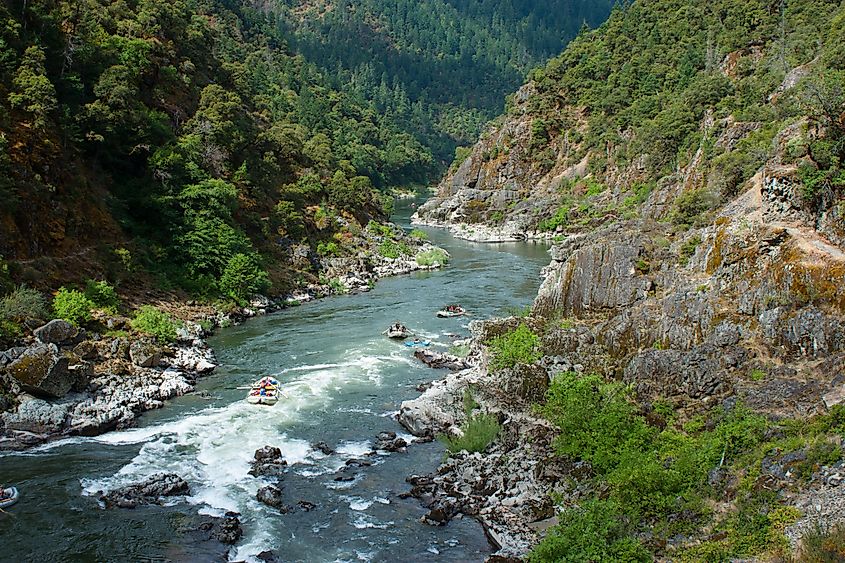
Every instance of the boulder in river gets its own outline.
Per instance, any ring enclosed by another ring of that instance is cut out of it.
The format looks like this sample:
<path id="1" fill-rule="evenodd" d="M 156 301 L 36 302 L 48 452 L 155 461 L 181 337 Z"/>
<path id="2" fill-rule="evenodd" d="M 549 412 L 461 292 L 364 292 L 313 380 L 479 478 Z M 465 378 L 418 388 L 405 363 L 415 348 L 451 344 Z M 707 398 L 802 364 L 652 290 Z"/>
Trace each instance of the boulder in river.
<path id="1" fill-rule="evenodd" d="M 287 462 L 283 459 L 280 448 L 267 445 L 262 448 L 255 451 L 254 458 L 251 464 L 251 469 L 247 474 L 257 477 L 261 476 L 280 477 L 284 474 Z"/>
<path id="2" fill-rule="evenodd" d="M 284 504 L 282 494 L 282 490 L 275 486 L 269 485 L 260 488 L 257 492 L 256 497 L 258 501 L 266 505 L 279 509 L 283 508 Z"/>
<path id="3" fill-rule="evenodd" d="M 215 539 L 223 544 L 232 545 L 238 542 L 244 533 L 239 518 L 240 514 L 233 512 L 226 512 L 224 518 L 216 518 L 212 521 L 206 522 L 200 526 L 200 531 L 208 532 L 211 538 Z"/>
<path id="4" fill-rule="evenodd" d="M 391 431 L 385 431 L 378 434 L 375 448 L 378 450 L 393 452 L 405 451 L 408 445 L 407 441 L 401 437 L 397 437 L 396 433 Z"/>
<path id="5" fill-rule="evenodd" d="M 414 351 L 414 356 L 423 363 L 429 367 L 437 369 L 444 368 L 454 371 L 458 371 L 469 368 L 470 364 L 464 359 L 447 353 L 440 353 L 424 349 Z"/>
<path id="6" fill-rule="evenodd" d="M 99 498 L 109 506 L 116 506 L 122 508 L 135 508 L 142 505 L 153 504 L 160 504 L 160 498 L 190 494 L 190 488 L 187 482 L 176 474 L 159 473 L 151 476 L 145 481 L 120 488 L 109 492 Z"/>
<path id="7" fill-rule="evenodd" d="M 335 453 L 335 450 L 330 447 L 325 441 L 320 441 L 315 443 L 311 444 L 311 447 L 316 450 L 319 451 L 325 455 L 331 455 Z"/>

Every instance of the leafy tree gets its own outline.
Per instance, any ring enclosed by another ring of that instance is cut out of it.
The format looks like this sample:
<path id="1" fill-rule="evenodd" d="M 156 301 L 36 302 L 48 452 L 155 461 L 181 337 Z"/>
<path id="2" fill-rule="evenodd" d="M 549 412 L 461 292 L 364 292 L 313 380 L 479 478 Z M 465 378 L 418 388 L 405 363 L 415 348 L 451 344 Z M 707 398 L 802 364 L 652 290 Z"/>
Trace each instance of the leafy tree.
<path id="1" fill-rule="evenodd" d="M 38 129 L 46 129 L 48 117 L 57 107 L 56 91 L 46 72 L 44 51 L 40 47 L 33 45 L 26 49 L 12 81 L 13 89 L 8 96 L 12 107 L 19 108 L 33 116 L 33 125 Z"/>

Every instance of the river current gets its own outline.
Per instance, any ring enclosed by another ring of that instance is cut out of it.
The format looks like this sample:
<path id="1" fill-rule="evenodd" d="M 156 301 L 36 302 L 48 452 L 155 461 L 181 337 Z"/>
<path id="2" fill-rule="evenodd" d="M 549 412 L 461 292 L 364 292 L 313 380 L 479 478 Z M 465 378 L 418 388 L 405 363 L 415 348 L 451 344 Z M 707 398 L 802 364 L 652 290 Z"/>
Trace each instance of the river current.
<path id="1" fill-rule="evenodd" d="M 425 511 L 416 500 L 397 497 L 408 488 L 406 475 L 433 471 L 445 455 L 441 443 L 415 444 L 403 453 L 369 455 L 380 431 L 393 431 L 410 439 L 394 419 L 401 401 L 418 396 L 417 385 L 443 376 L 418 362 L 401 342 L 387 340 L 380 332 L 397 319 L 432 343 L 433 348 L 445 351 L 457 335 L 467 336 L 466 319 L 437 319 L 434 312 L 448 303 L 460 303 L 477 318 L 503 315 L 530 304 L 540 283 L 539 270 L 549 262 L 546 246 L 532 243 L 477 244 L 455 239 L 443 230 L 427 229 L 433 242 L 448 250 L 453 258 L 447 269 L 381 280 L 371 292 L 330 298 L 277 312 L 221 331 L 210 340 L 221 364 L 211 376 L 201 379 L 195 393 L 169 402 L 163 409 L 142 415 L 135 428 L 94 437 L 63 440 L 29 452 L 0 455 L 0 483 L 14 484 L 21 490 L 21 502 L 0 516 L 1 561 L 219 561 L 219 551 L 192 531 L 205 515 L 240 512 L 245 535 L 231 551 L 230 560 L 250 560 L 267 548 L 286 561 L 482 561 L 490 551 L 480 527 L 473 519 L 457 519 L 442 527 L 430 527 L 418 521 Z M 191 495 L 168 506 L 104 510 L 97 501 L 97 492 L 141 480 L 157 472 L 174 472 L 191 483 Z M 291 467 L 283 482 L 285 503 L 295 507 L 300 499 L 314 504 L 316 508 L 283 514 L 256 501 L 255 492 L 268 481 L 247 475 L 254 451 L 266 445 L 278 446 Z M 280 379 L 286 395 L 274 408 L 247 405 L 240 387 L 268 373 Z M 348 460 L 365 457 L 374 465 L 345 472 L 353 481 L 334 480 Z M 395 221 L 408 228 L 408 203 L 399 205 Z M 310 446 L 320 440 L 338 451 L 326 456 Z"/>

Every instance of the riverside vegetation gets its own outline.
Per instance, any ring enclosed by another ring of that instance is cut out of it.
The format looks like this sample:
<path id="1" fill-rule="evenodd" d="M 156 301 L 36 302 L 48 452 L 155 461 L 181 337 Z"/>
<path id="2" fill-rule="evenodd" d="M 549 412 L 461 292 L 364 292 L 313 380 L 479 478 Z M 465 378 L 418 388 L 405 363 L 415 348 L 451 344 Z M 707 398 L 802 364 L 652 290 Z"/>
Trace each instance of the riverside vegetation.
<path id="1" fill-rule="evenodd" d="M 457 236 L 480 241 L 538 238 L 553 242 L 552 259 L 533 307 L 515 317 L 474 323 L 470 360 L 476 367 L 451 377 L 401 407 L 400 418 L 410 431 L 460 435 L 469 416 L 458 399 L 471 386 L 482 410 L 498 418 L 502 430 L 487 445 L 452 455 L 432 478 L 415 478 L 417 494 L 439 514 L 468 513 L 481 519 L 503 556 L 526 557 L 531 561 L 665 560 L 718 561 L 733 559 L 831 561 L 843 558 L 845 351 L 845 184 L 841 165 L 845 152 L 845 60 L 842 49 L 843 9 L 840 2 L 673 2 L 650 0 L 617 7 L 603 26 L 584 32 L 509 99 L 507 114 L 489 127 L 475 147 L 458 155 L 434 198 L 418 209 L 415 222 L 449 227 Z"/>

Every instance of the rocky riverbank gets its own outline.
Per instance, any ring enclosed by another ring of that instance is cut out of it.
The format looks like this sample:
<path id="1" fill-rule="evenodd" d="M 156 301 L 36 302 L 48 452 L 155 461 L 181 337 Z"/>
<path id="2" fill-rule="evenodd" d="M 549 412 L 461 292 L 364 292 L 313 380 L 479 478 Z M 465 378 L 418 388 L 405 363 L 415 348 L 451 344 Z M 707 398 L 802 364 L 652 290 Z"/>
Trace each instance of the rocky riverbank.
<path id="1" fill-rule="evenodd" d="M 488 369 L 489 356 L 483 342 L 492 333 L 498 333 L 515 324 L 510 320 L 473 321 L 469 326 L 473 336 L 470 355 L 463 360 L 472 366 L 467 369 L 449 374 L 445 379 L 433 382 L 418 399 L 402 402 L 397 420 L 415 436 L 460 435 L 466 418 L 464 397 L 469 392 L 477 403 L 476 410 L 490 413 L 500 421 L 501 429 L 498 438 L 482 453 L 462 452 L 450 455 L 434 474 L 409 476 L 407 481 L 411 487 L 408 495 L 418 498 L 429 510 L 423 521 L 432 525 L 444 525 L 456 515 L 474 516 L 483 526 L 491 545 L 497 550 L 493 557 L 523 557 L 539 539 L 541 532 L 556 523 L 555 510 L 550 494 L 568 492 L 562 478 L 583 465 L 564 461 L 554 455 L 551 445 L 556 433 L 548 422 L 532 414 L 531 405 L 540 398 L 546 386 L 544 368 L 537 366 L 538 381 L 531 381 L 523 371 L 509 370 L 495 371 Z"/>
<path id="2" fill-rule="evenodd" d="M 38 328 L 11 348 L 0 352 L 0 449 L 25 449 L 64 436 L 93 436 L 130 426 L 142 412 L 162 407 L 165 401 L 192 392 L 198 378 L 213 371 L 216 366 L 214 354 L 204 340 L 213 330 L 242 322 L 246 319 L 335 294 L 368 291 L 379 278 L 442 267 L 449 254 L 426 242 L 405 237 L 403 251 L 389 257 L 374 251 L 354 257 L 322 257 L 318 262 L 322 283 L 312 283 L 273 299 L 257 295 L 245 306 L 222 311 L 192 302 L 173 300 L 157 301 L 156 305 L 179 321 L 174 342 L 162 343 L 132 330 L 129 318 L 100 314 L 84 328 L 79 328 L 57 318 Z M 386 236 L 371 233 L 366 240 L 371 249 L 376 249 Z M 436 260 L 422 260 L 417 257 L 435 255 Z"/>

